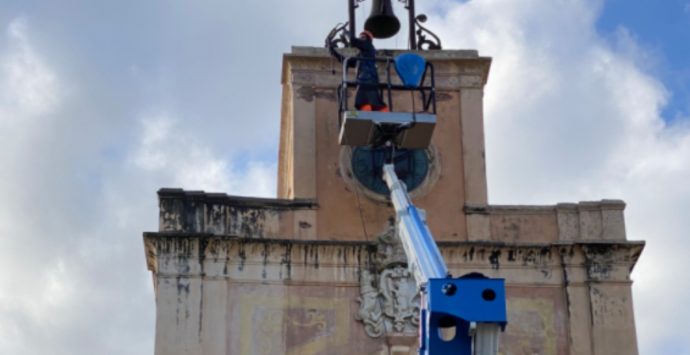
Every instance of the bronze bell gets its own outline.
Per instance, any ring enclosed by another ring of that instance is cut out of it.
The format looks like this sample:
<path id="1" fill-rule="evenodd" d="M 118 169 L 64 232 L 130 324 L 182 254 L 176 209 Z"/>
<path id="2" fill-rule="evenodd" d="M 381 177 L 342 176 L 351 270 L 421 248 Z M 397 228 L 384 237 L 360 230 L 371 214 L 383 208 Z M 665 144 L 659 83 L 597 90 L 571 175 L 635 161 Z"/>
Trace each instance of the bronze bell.
<path id="1" fill-rule="evenodd" d="M 365 30 L 371 32 L 374 38 L 388 38 L 393 36 L 400 30 L 400 22 L 394 14 L 391 2 L 391 0 L 373 0 L 372 8 L 370 16 L 367 19 L 364 26 Z"/>

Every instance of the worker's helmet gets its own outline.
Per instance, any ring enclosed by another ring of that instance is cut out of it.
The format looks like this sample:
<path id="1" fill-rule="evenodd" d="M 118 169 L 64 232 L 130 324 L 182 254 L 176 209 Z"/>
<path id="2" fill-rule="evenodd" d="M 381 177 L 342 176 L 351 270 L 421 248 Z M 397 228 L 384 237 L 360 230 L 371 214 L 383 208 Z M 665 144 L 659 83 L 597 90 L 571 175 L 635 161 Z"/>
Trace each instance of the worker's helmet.
<path id="1" fill-rule="evenodd" d="M 366 30 L 364 30 L 360 33 L 360 37 L 364 36 L 368 37 L 369 40 L 373 40 L 373 35 L 370 31 Z"/>

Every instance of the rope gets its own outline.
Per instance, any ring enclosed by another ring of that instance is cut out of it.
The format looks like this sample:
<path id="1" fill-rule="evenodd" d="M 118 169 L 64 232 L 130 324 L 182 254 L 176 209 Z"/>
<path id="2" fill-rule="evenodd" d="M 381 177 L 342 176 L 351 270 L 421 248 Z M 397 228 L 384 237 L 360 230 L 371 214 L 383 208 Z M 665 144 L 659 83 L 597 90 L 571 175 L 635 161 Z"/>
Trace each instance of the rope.
<path id="1" fill-rule="evenodd" d="M 414 127 L 417 121 L 416 118 L 416 109 L 415 105 L 414 92 L 412 91 L 410 91 L 411 98 L 412 104 L 412 115 L 413 121 L 411 125 L 410 124 L 410 128 Z"/>
<path id="2" fill-rule="evenodd" d="M 359 212 L 360 220 L 362 227 L 363 232 L 365 237 L 365 241 L 369 242 L 370 240 L 366 227 L 366 225 L 364 219 L 363 212 L 362 208 L 359 194 L 358 187 L 354 187 Z"/>

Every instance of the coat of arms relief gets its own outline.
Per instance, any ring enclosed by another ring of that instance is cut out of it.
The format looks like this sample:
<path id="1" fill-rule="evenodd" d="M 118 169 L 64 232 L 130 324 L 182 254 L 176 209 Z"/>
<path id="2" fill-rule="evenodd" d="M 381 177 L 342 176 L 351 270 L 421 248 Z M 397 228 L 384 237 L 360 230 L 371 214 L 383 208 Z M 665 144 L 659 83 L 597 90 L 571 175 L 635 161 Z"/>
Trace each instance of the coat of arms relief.
<path id="1" fill-rule="evenodd" d="M 416 334 L 419 322 L 419 293 L 414 279 L 407 267 L 407 258 L 402 245 L 393 227 L 377 238 L 377 257 L 371 270 L 362 270 L 360 276 L 360 295 L 358 299 L 360 306 L 355 318 L 363 323 L 367 335 L 376 338 L 386 335 L 395 334 Z"/>

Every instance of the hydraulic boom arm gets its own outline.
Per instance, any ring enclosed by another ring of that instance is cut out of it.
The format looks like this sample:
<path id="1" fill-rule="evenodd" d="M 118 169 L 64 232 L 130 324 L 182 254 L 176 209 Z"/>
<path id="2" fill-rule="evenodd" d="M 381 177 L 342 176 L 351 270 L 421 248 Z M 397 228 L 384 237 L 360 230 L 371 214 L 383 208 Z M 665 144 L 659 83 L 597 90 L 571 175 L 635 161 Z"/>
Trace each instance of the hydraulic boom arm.
<path id="1" fill-rule="evenodd" d="M 420 355 L 441 355 L 450 354 L 473 355 L 496 355 L 498 350 L 498 339 L 499 329 L 505 327 L 506 321 L 504 279 L 490 279 L 478 273 L 474 273 L 458 278 L 451 277 L 435 241 L 420 212 L 412 203 L 405 186 L 398 178 L 391 163 L 383 166 L 383 177 L 391 192 L 391 200 L 396 212 L 396 229 L 408 258 L 408 263 L 422 295 L 420 310 Z"/>
<path id="2" fill-rule="evenodd" d="M 392 164 L 387 164 L 383 166 L 384 171 L 383 176 L 391 192 L 391 200 L 395 208 L 397 219 L 397 230 L 408 258 L 409 267 L 414 274 L 418 287 L 423 288 L 431 278 L 444 278 L 449 276 L 448 270 L 437 246 L 420 212 L 411 202 L 405 186 L 398 178 Z"/>

